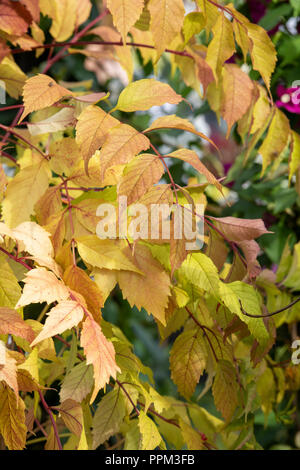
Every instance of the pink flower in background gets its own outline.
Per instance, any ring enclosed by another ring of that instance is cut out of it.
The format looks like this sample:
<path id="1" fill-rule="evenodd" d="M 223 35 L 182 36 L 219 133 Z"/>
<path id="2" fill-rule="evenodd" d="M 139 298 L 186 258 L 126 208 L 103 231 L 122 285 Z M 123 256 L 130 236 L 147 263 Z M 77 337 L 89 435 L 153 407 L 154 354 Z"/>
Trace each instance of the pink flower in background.
<path id="1" fill-rule="evenodd" d="M 275 102 L 276 106 L 278 107 L 282 107 L 288 111 L 295 114 L 300 114 L 300 87 L 296 87 L 286 88 L 282 85 L 278 85 L 276 92 L 277 92 L 277 95 L 280 99 Z"/>

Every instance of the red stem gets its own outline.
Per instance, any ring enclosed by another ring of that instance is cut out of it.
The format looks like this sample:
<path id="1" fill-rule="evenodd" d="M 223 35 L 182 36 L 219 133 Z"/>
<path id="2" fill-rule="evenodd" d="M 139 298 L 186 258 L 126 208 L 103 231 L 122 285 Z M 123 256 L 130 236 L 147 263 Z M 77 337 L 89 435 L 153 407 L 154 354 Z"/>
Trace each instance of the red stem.
<path id="1" fill-rule="evenodd" d="M 58 431 L 54 417 L 48 405 L 45 400 L 41 391 L 39 390 L 38 392 L 42 403 L 45 410 L 49 415 L 53 428 L 55 436 L 58 446 L 59 450 L 63 450 L 61 442 L 59 436 Z"/>

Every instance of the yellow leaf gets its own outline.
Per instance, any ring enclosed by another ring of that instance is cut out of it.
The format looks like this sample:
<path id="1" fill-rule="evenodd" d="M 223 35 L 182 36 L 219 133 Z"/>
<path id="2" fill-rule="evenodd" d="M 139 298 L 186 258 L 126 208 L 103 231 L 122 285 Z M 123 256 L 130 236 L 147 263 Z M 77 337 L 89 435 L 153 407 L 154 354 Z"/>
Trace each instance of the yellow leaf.
<path id="1" fill-rule="evenodd" d="M 109 114 L 105 113 L 100 107 L 92 105 L 85 108 L 80 115 L 76 127 L 76 141 L 80 148 L 85 164 L 85 168 L 87 169 L 89 160 L 95 152 L 98 149 L 102 146 L 107 137 L 109 130 L 119 124 L 120 124 L 118 120 L 114 118 Z"/>
<path id="2" fill-rule="evenodd" d="M 35 257 L 53 258 L 53 248 L 50 239 L 50 235 L 45 229 L 34 222 L 23 222 L 11 231 L 12 237 L 18 241 L 19 245 L 20 251 L 26 251 Z"/>
<path id="3" fill-rule="evenodd" d="M 18 373 L 21 369 L 21 371 L 27 371 L 31 376 L 38 384 L 39 380 L 39 371 L 38 354 L 39 351 L 36 347 L 27 357 L 25 361 L 18 366 Z M 19 375 L 18 378 L 19 380 Z"/>
<path id="4" fill-rule="evenodd" d="M 95 267 L 118 270 L 127 270 L 136 272 L 142 274 L 139 268 L 136 264 L 133 257 L 126 251 L 127 244 L 122 240 L 112 240 L 108 239 L 103 240 L 98 238 L 97 236 L 89 236 L 78 239 L 78 250 L 80 255 L 85 262 Z"/>
<path id="5" fill-rule="evenodd" d="M 77 325 L 82 320 L 84 313 L 83 309 L 79 303 L 75 301 L 71 300 L 65 300 L 60 302 L 47 313 L 47 318 L 44 326 L 42 330 L 39 334 L 31 344 L 31 348 L 39 342 L 43 340 L 61 333 Z"/>
<path id="6" fill-rule="evenodd" d="M 194 253 L 188 255 L 187 259 L 184 261 L 179 269 L 182 274 L 191 284 L 197 288 L 210 292 L 215 295 L 218 290 L 219 282 L 218 271 L 216 267 L 210 258 L 202 253 Z"/>
<path id="7" fill-rule="evenodd" d="M 236 41 L 240 47 L 243 53 L 244 62 L 246 62 L 248 52 L 250 48 L 250 41 L 247 33 L 247 29 L 244 24 L 237 20 L 233 19 L 233 28 L 235 36 Z"/>
<path id="8" fill-rule="evenodd" d="M 250 106 L 252 99 L 254 88 L 254 86 L 251 80 L 246 73 L 242 71 L 239 67 L 233 64 L 225 64 L 223 71 L 223 79 L 222 83 L 223 89 L 223 93 L 221 105 L 221 116 L 227 123 L 227 132 L 226 136 L 228 139 L 233 124 L 239 120 L 247 111 Z"/>
<path id="9" fill-rule="evenodd" d="M 123 421 L 126 412 L 125 401 L 122 393 L 119 387 L 106 394 L 101 400 L 98 406 L 95 414 L 93 418 L 93 448 L 95 449 L 110 437 L 118 432 Z"/>
<path id="10" fill-rule="evenodd" d="M 64 274 L 63 278 L 65 283 L 73 290 L 81 294 L 84 298 L 86 302 L 88 310 L 91 312 L 96 322 L 100 322 L 101 316 L 101 309 L 104 304 L 102 294 L 96 283 L 92 281 L 86 272 L 80 268 L 72 265 L 67 268 Z"/>
<path id="11" fill-rule="evenodd" d="M 12 97 L 16 99 L 22 94 L 22 90 L 27 78 L 23 72 L 11 57 L 4 57 L 0 64 L 0 80 L 4 81 L 7 93 Z"/>
<path id="12" fill-rule="evenodd" d="M 157 118 L 144 132 L 149 132 L 154 130 L 165 129 L 169 128 L 172 129 L 178 129 L 192 133 L 199 136 L 207 141 L 212 145 L 218 150 L 218 149 L 211 139 L 207 137 L 202 133 L 196 130 L 192 123 L 186 119 L 181 118 L 175 115 L 170 115 Z"/>
<path id="13" fill-rule="evenodd" d="M 46 75 L 42 74 L 38 74 L 35 76 L 27 79 L 23 89 L 24 111 L 19 121 L 21 121 L 30 113 L 50 106 L 58 101 L 63 97 L 73 95 L 73 93 L 67 89 L 57 84 L 54 79 Z"/>
<path id="14" fill-rule="evenodd" d="M 131 28 L 139 18 L 143 10 L 144 4 L 144 0 L 107 0 L 107 6 L 111 13 L 113 17 L 113 21 L 116 28 L 120 33 L 122 37 L 124 45 L 126 41 L 127 34 Z"/>
<path id="15" fill-rule="evenodd" d="M 75 120 L 74 109 L 72 108 L 65 107 L 49 117 L 43 120 L 38 122 L 28 123 L 27 126 L 29 131 L 32 136 L 42 135 L 43 134 L 52 133 L 65 130 L 69 128 L 74 124 Z"/>
<path id="16" fill-rule="evenodd" d="M 248 23 L 244 26 L 246 26 L 249 38 L 250 38 L 250 51 L 253 67 L 256 70 L 260 73 L 268 89 L 269 89 L 270 85 L 270 79 L 273 72 L 275 68 L 276 60 L 276 50 L 274 45 L 267 32 L 260 26 L 256 24 Z"/>
<path id="17" fill-rule="evenodd" d="M 149 417 L 141 409 L 138 419 L 138 423 L 141 435 L 141 450 L 153 450 L 160 445 L 162 438 L 160 434 L 154 421 Z"/>
<path id="18" fill-rule="evenodd" d="M 60 140 L 56 140 L 51 143 L 49 149 L 49 154 L 51 157 L 50 164 L 51 170 L 60 175 L 70 176 L 76 167 L 79 162 L 81 158 L 79 147 L 74 139 L 75 138 L 67 137 Z"/>
<path id="19" fill-rule="evenodd" d="M 102 295 L 103 297 L 103 301 L 105 302 L 110 293 L 113 289 L 117 283 L 117 276 L 116 271 L 106 269 L 102 269 L 94 268 L 91 274 L 92 276 L 95 280 L 95 282 L 101 290 Z"/>
<path id="20" fill-rule="evenodd" d="M 130 205 L 146 193 L 153 185 L 159 181 L 164 172 L 164 168 L 160 160 L 156 155 L 150 154 L 142 154 L 135 158 L 126 166 L 119 184 L 118 194 L 127 196 L 127 204 Z"/>
<path id="21" fill-rule="evenodd" d="M 120 124 L 112 129 L 109 133 L 100 153 L 101 176 L 104 177 L 106 169 L 114 165 L 127 163 L 132 158 L 137 155 L 143 150 L 147 150 L 150 145 L 149 139 L 132 127 L 126 124 Z"/>
<path id="22" fill-rule="evenodd" d="M 46 302 L 50 304 L 55 301 L 62 301 L 67 300 L 70 294 L 68 289 L 61 280 L 60 282 L 53 273 L 43 268 L 36 268 L 28 272 L 24 281 L 25 284 L 22 295 L 18 302 L 17 307 L 24 306 L 33 303 L 39 303 Z"/>
<path id="23" fill-rule="evenodd" d="M 226 18 L 224 14 L 220 14 L 216 23 L 212 29 L 214 36 L 208 46 L 207 52 L 206 61 L 209 65 L 213 71 L 215 78 L 217 82 L 221 76 L 222 67 L 225 61 L 231 57 L 235 51 L 235 45 L 234 41 L 232 25 L 230 21 Z"/>
<path id="24" fill-rule="evenodd" d="M 287 145 L 290 134 L 290 130 L 289 121 L 286 115 L 277 108 L 275 108 L 275 112 L 269 128 L 266 137 L 263 142 L 258 151 L 262 156 L 263 161 L 262 166 L 262 175 L 270 165 L 272 163 L 278 158 Z"/>
<path id="25" fill-rule="evenodd" d="M 191 38 L 196 34 L 199 34 L 204 28 L 205 24 L 205 20 L 203 14 L 198 12 L 193 12 L 191 13 L 190 13 L 184 17 L 183 32 L 185 40 L 185 43 L 188 43 Z"/>
<path id="26" fill-rule="evenodd" d="M 92 8 L 92 5 L 90 0 L 77 0 L 77 5 L 75 10 L 76 12 L 76 26 L 80 26 L 83 23 L 89 18 L 90 12 Z"/>
<path id="27" fill-rule="evenodd" d="M 21 295 L 21 289 L 18 283 L 18 281 L 6 259 L 6 258 L 1 252 L 0 257 L 0 306 L 5 307 L 14 308 Z"/>
<path id="28" fill-rule="evenodd" d="M 293 175 L 298 169 L 300 165 L 300 138 L 299 134 L 294 131 L 291 132 L 292 138 L 292 150 L 290 159 L 289 164 L 289 181 Z"/>
<path id="29" fill-rule="evenodd" d="M 150 26 L 150 30 L 152 33 L 157 52 L 158 59 L 164 51 L 180 31 L 183 24 L 185 10 L 184 5 L 182 0 L 150 0 L 147 6 L 150 12 L 151 17 Z"/>
<path id="30" fill-rule="evenodd" d="M 35 203 L 39 200 L 46 190 L 48 186 L 48 164 L 44 160 L 39 163 L 22 169 L 8 184 L 2 207 L 3 207 L 3 217 L 6 223 L 10 227 L 15 227 L 21 223 L 30 219 L 30 215 L 34 213 L 34 209 Z"/>
<path id="31" fill-rule="evenodd" d="M 217 364 L 217 370 L 212 389 L 213 394 L 216 407 L 222 414 L 226 421 L 230 421 L 238 404 L 238 384 L 236 378 L 236 371 L 232 364 L 228 361 L 224 360 L 219 360 Z"/>
<path id="32" fill-rule="evenodd" d="M 12 357 L 9 356 L 9 352 L 10 351 L 6 350 L 6 356 L 4 364 L 0 364 L 0 384 L 2 380 L 3 381 L 13 390 L 16 396 L 18 402 L 19 397 L 18 394 L 19 391 L 17 377 L 17 367 L 16 360 Z M 1 410 L 0 413 L 1 415 Z"/>
<path id="33" fill-rule="evenodd" d="M 131 83 L 120 94 L 116 108 L 121 111 L 130 112 L 141 110 L 147 110 L 154 106 L 162 106 L 164 103 L 177 104 L 182 101 L 182 97 L 176 93 L 168 84 L 152 79 L 142 79 Z"/>
<path id="34" fill-rule="evenodd" d="M 50 30 L 50 33 L 56 40 L 58 42 L 66 41 L 72 34 L 75 28 L 76 20 L 77 0 L 53 0 L 53 5 L 54 15 L 52 23 Z"/>
<path id="35" fill-rule="evenodd" d="M 17 399 L 13 391 L 1 384 L 0 385 L 0 431 L 4 439 L 5 444 L 9 450 L 21 450 L 25 448 L 27 430 L 25 423 L 25 405 L 20 396 L 17 404 Z"/>
<path id="36" fill-rule="evenodd" d="M 209 183 L 215 185 L 218 190 L 222 193 L 222 186 L 215 177 L 206 167 L 200 160 L 196 152 L 188 149 L 179 149 L 166 156 L 168 157 L 177 158 L 186 162 L 193 166 L 199 173 L 204 175 Z"/>
<path id="37" fill-rule="evenodd" d="M 257 100 L 254 105 L 253 111 L 252 122 L 250 133 L 253 134 L 261 130 L 264 126 L 267 120 L 267 118 L 270 114 L 271 109 L 267 95 L 266 89 L 258 84 L 259 96 Z"/>
<path id="38" fill-rule="evenodd" d="M 42 225 L 46 225 L 49 218 L 55 214 L 60 212 L 62 209 L 62 202 L 60 192 L 60 186 L 53 186 L 48 188 L 41 198 L 37 202 L 34 207 L 38 223 Z M 47 235 L 50 236 L 50 233 Z"/>
<path id="39" fill-rule="evenodd" d="M 84 361 L 71 369 L 71 371 L 65 376 L 61 386 L 60 395 L 61 401 L 63 402 L 69 399 L 72 399 L 80 403 L 89 394 L 92 389 L 93 383 L 93 371 L 92 366 L 88 366 Z"/>
<path id="40" fill-rule="evenodd" d="M 207 357 L 207 352 L 203 333 L 201 329 L 197 327 L 197 330 L 193 329 L 189 329 L 180 334 L 176 339 L 170 353 L 170 366 L 172 379 L 177 386 L 179 391 L 185 398 L 189 399 L 193 394 L 202 374 L 203 374 L 206 365 Z"/>
<path id="41" fill-rule="evenodd" d="M 138 309 L 145 308 L 148 314 L 154 314 L 152 315 L 165 325 L 165 310 L 167 306 L 170 293 L 170 280 L 168 275 L 164 270 L 160 263 L 153 258 L 150 251 L 147 247 L 138 244 L 135 249 L 135 259 L 137 264 L 140 268 L 144 275 L 139 274 L 127 271 L 120 271 L 118 274 L 118 282 L 122 291 L 123 297 L 127 299 L 131 306 L 136 305 Z"/>
<path id="42" fill-rule="evenodd" d="M 0 334 L 5 334 L 3 335 L 9 334 L 17 336 L 25 339 L 29 342 L 33 341 L 35 335 L 32 329 L 22 318 L 20 314 L 16 311 L 8 308 L 0 307 Z"/>
<path id="43" fill-rule="evenodd" d="M 116 378 L 117 372 L 121 372 L 115 361 L 115 352 L 113 343 L 107 340 L 105 336 L 104 336 L 100 327 L 92 318 L 87 317 L 83 325 L 81 336 L 81 345 L 84 349 L 87 364 L 92 364 L 94 369 L 94 390 L 91 398 L 90 403 L 94 401 L 100 389 L 109 383 L 110 377 Z"/>
<path id="44" fill-rule="evenodd" d="M 204 448 L 203 441 L 200 433 L 193 428 L 183 420 L 184 419 L 179 418 L 179 423 L 183 438 L 184 442 L 187 444 L 188 450 L 192 451 L 193 450 L 203 450 Z"/>

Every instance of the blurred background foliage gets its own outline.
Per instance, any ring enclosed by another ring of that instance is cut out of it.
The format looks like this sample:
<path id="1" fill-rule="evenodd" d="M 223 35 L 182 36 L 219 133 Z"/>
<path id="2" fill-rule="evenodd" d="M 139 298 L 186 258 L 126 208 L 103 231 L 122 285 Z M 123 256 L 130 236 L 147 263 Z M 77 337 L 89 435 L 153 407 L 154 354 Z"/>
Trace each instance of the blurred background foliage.
<path id="1" fill-rule="evenodd" d="M 221 161 L 215 152 L 192 135 L 175 131 L 162 131 L 152 136 L 153 144 L 164 154 L 176 149 L 179 145 L 195 149 L 209 169 L 218 177 L 226 177 L 223 183 L 228 189 L 226 205 L 213 190 L 207 192 L 208 203 L 207 212 L 212 215 L 248 218 L 262 218 L 272 234 L 261 237 L 258 241 L 264 253 L 259 259 L 262 267 L 276 270 L 287 240 L 291 247 L 300 239 L 300 203 L 298 183 L 289 185 L 287 175 L 288 160 L 283 158 L 276 170 L 267 172 L 261 179 L 261 159 L 254 150 L 244 167 L 243 162 L 243 146 L 236 129 L 229 139 L 225 139 L 226 125 L 222 120 L 218 122 L 215 114 L 193 89 L 186 86 L 170 55 L 164 54 L 154 70 L 151 62 L 144 64 L 139 51 L 134 51 L 135 66 L 134 79 L 155 77 L 169 83 L 171 87 L 188 101 L 177 106 L 167 105 L 144 112 L 119 114 L 120 119 L 142 130 L 160 115 L 173 114 L 190 119 L 198 129 L 214 140 L 221 150 L 223 157 Z M 234 0 L 235 7 L 252 21 L 266 28 L 278 51 L 278 61 L 271 85 L 274 102 L 285 111 L 294 130 L 300 133 L 300 105 L 288 110 L 280 99 L 281 92 L 289 93 L 289 89 L 296 80 L 300 80 L 300 0 Z M 144 310 L 131 309 L 127 301 L 123 300 L 119 288 L 115 289 L 103 308 L 103 318 L 119 326 L 134 346 L 134 351 L 143 362 L 153 370 L 158 392 L 177 397 L 177 389 L 170 379 L 169 366 L 169 349 L 176 335 L 161 343 L 156 325 Z M 126 73 L 116 62 L 112 63 L 78 54 L 68 54 L 53 66 L 48 73 L 57 81 L 78 82 L 73 89 L 85 90 L 87 86 L 94 91 L 110 91 L 108 109 L 115 104 L 119 93 L 127 83 Z M 300 431 L 299 412 L 287 417 L 283 409 L 270 413 L 266 428 L 263 414 L 259 412 L 255 417 L 256 439 L 264 449 L 283 449 L 300 448 Z M 36 59 L 34 51 L 15 55 L 16 62 L 29 76 L 41 72 L 46 63 L 48 52 L 46 51 Z M 176 183 L 183 185 L 196 176 L 192 168 L 179 161 L 168 165 Z M 277 360 L 286 359 L 287 347 L 291 342 L 289 329 L 286 324 L 279 327 L 278 334 L 282 347 L 270 354 Z M 200 404 L 219 417 L 209 393 L 201 399 Z M 9 125 L 16 113 L 12 110 L 1 113 L 1 123 Z M 41 26 L 47 38 L 50 22 L 49 18 L 42 18 Z M 96 16 L 101 6 L 101 1 L 94 1 L 90 19 Z M 242 54 L 236 54 L 229 61 L 243 64 Z M 199 396 L 205 380 L 204 376 L 194 396 Z M 5 106 L 21 103 L 9 97 Z M 251 78 L 259 79 L 257 72 L 251 72 Z M 186 1 L 187 10 L 190 4 Z"/>

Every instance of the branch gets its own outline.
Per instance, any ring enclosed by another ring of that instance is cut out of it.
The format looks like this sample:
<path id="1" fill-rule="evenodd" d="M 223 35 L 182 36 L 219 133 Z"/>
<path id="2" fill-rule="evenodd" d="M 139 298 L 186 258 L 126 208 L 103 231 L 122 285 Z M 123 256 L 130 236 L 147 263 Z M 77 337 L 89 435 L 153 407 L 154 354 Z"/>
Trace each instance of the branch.
<path id="1" fill-rule="evenodd" d="M 0 124 L 0 128 L 1 128 L 7 131 L 8 136 L 10 133 L 16 136 L 17 138 L 22 140 L 23 141 L 33 149 L 35 150 L 42 155 L 42 157 L 48 160 L 48 157 L 37 147 L 30 142 L 24 137 L 16 132 L 12 127 L 10 127 Z M 2 143 L 4 143 L 5 137 L 5 135 L 2 141 Z M 13 123 L 12 126 L 14 125 Z"/>
<path id="2" fill-rule="evenodd" d="M 50 409 L 43 396 L 42 392 L 39 390 L 38 392 L 42 403 L 45 410 L 49 415 L 53 428 L 54 433 L 58 446 L 59 450 L 63 450 L 61 442 L 59 436 L 58 431 L 55 420 L 53 414 Z"/>
<path id="3" fill-rule="evenodd" d="M 1 251 L 7 255 L 9 257 L 15 261 L 23 265 L 26 269 L 30 270 L 33 269 L 19 258 L 16 256 L 10 253 L 6 250 L 4 248 L 0 247 L 0 251 Z"/>
<path id="4" fill-rule="evenodd" d="M 300 301 L 300 297 L 299 297 L 286 306 L 278 310 L 271 313 L 268 313 L 264 315 L 253 315 L 248 313 L 243 309 L 241 301 L 239 300 L 240 305 L 242 313 L 246 316 L 253 318 L 264 318 L 273 316 L 282 312 L 289 309 L 290 308 L 298 302 Z"/>

